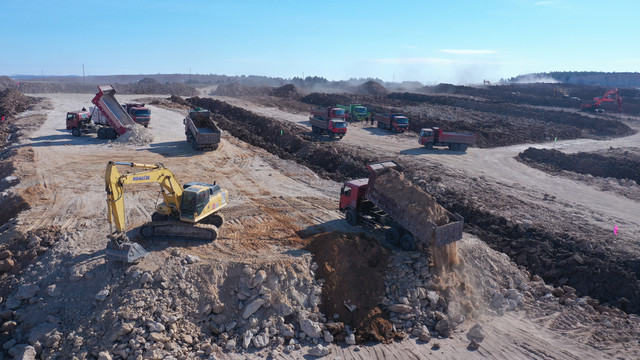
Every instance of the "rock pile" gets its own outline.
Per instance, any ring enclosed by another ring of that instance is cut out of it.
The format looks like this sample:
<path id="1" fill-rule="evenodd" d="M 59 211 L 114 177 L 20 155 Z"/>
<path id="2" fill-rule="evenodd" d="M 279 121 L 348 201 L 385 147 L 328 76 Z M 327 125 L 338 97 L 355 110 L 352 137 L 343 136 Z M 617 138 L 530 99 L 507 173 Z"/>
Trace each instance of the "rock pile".
<path id="1" fill-rule="evenodd" d="M 140 146 L 144 146 L 150 144 L 154 140 L 153 136 L 147 129 L 142 126 L 138 124 L 134 124 L 130 126 L 128 131 L 116 139 L 115 143 L 123 144 Z"/>

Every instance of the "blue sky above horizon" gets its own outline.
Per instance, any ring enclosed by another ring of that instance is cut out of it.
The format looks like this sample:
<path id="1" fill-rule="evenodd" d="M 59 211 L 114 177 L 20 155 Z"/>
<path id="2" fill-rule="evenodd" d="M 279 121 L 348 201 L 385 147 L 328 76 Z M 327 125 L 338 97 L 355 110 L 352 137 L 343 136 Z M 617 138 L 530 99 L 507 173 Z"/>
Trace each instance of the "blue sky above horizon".
<path id="1" fill-rule="evenodd" d="M 494 81 L 527 73 L 557 71 L 637 72 L 640 68 L 640 48 L 636 44 L 640 34 L 637 17 L 640 13 L 640 2 L 631 0 L 613 2 L 568 0 L 408 1 L 293 1 L 164 1 L 60 1 L 0 0 L 0 27 L 2 50 L 0 57 L 0 75 L 82 75 L 82 64 L 87 75 L 179 73 L 271 76 L 289 78 L 296 76 L 321 76 L 331 80 L 373 77 L 388 81 L 419 81 L 425 84 L 445 82 L 458 84 L 481 83 L 483 79 Z"/>

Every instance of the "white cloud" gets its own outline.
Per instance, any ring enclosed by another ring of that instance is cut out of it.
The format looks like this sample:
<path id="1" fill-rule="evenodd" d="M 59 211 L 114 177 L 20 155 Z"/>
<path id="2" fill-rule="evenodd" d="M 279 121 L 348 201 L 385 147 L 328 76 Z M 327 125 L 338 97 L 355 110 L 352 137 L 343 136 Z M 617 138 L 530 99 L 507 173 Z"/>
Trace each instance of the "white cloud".
<path id="1" fill-rule="evenodd" d="M 483 50 L 460 49 L 443 49 L 439 51 L 443 53 L 444 53 L 460 55 L 480 55 L 497 54 L 497 52 L 498 51 L 485 49 Z"/>
<path id="2" fill-rule="evenodd" d="M 373 59 L 370 60 L 377 63 L 388 64 L 408 64 L 431 65 L 441 65 L 452 64 L 456 61 L 453 60 L 440 58 L 428 58 L 413 57 L 409 58 L 391 58 Z"/>
<path id="3" fill-rule="evenodd" d="M 495 61 L 483 61 L 463 60 L 459 60 L 439 58 L 410 57 L 409 57 L 405 58 L 391 58 L 369 59 L 368 60 L 375 63 L 386 64 L 413 65 L 504 65 L 507 63 Z"/>

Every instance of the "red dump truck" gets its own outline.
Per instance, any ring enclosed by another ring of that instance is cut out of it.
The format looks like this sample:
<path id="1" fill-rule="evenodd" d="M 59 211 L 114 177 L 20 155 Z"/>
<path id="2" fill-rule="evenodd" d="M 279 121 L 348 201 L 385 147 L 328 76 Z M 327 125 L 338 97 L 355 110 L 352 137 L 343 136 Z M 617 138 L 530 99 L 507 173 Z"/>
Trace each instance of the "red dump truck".
<path id="1" fill-rule="evenodd" d="M 87 111 L 83 109 L 82 112 L 71 112 L 67 114 L 66 125 L 67 130 L 70 130 L 74 136 L 79 136 L 82 134 L 97 133 L 98 138 L 112 140 L 128 131 L 135 123 L 114 97 L 116 90 L 110 85 L 98 86 L 99 91 L 91 102 L 96 106 L 92 110 L 89 120 L 82 114 Z"/>
<path id="2" fill-rule="evenodd" d="M 128 114 L 129 114 L 133 121 L 147 128 L 150 122 L 150 118 L 151 112 L 149 108 L 145 107 L 145 103 L 127 103 L 122 106 Z"/>
<path id="3" fill-rule="evenodd" d="M 434 146 L 440 146 L 447 147 L 451 150 L 456 151 L 466 151 L 469 145 L 474 145 L 477 140 L 477 135 L 470 133 L 465 133 L 445 132 L 441 129 L 437 127 L 432 128 L 422 128 L 419 137 L 419 143 L 429 149 L 433 149 Z"/>
<path id="4" fill-rule="evenodd" d="M 194 150 L 216 150 L 219 145 L 221 137 L 221 132 L 212 119 L 209 111 L 201 108 L 191 109 L 188 115 L 183 121 L 185 128 L 185 133 L 187 142 L 191 143 Z"/>
<path id="5" fill-rule="evenodd" d="M 377 126 L 378 128 L 390 130 L 397 133 L 401 132 L 405 132 L 408 128 L 409 124 L 409 119 L 405 116 L 401 114 L 375 114 L 374 120 L 377 121 Z"/>
<path id="6" fill-rule="evenodd" d="M 460 215 L 451 213 L 435 202 L 431 196 L 404 180 L 401 167 L 394 161 L 386 161 L 366 165 L 370 172 L 369 178 L 358 179 L 345 182 L 341 189 L 339 209 L 344 212 L 347 222 L 352 226 L 365 225 L 385 229 L 385 237 L 388 242 L 396 246 L 401 245 L 404 250 L 414 250 L 418 244 L 441 246 L 460 240 L 462 235 L 464 221 Z"/>
<path id="7" fill-rule="evenodd" d="M 345 110 L 337 107 L 329 107 L 327 108 L 322 107 L 318 108 L 311 108 L 310 121 L 312 128 L 312 132 L 315 134 L 324 135 L 328 135 L 333 138 L 334 137 L 342 138 L 347 133 L 347 125 L 345 119 Z"/>

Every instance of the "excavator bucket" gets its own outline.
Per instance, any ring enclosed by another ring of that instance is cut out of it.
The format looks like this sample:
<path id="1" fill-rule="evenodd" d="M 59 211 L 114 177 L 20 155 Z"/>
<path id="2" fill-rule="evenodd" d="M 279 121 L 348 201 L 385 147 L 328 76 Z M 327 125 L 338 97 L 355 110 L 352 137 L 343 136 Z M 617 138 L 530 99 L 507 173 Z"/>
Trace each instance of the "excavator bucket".
<path id="1" fill-rule="evenodd" d="M 119 246 L 112 241 L 109 241 L 107 245 L 106 252 L 106 257 L 111 260 L 114 260 L 129 263 L 134 263 L 145 257 L 148 253 L 142 246 L 136 243 L 126 242 Z"/>

